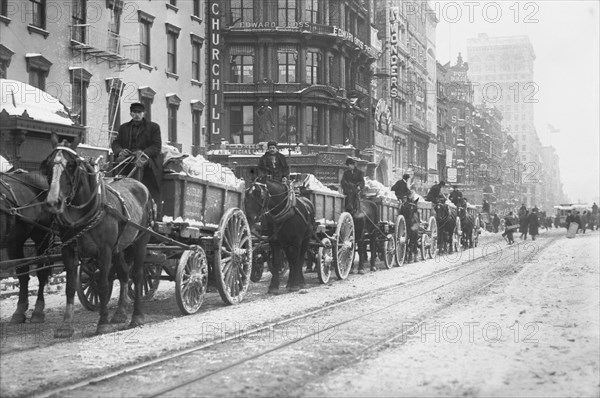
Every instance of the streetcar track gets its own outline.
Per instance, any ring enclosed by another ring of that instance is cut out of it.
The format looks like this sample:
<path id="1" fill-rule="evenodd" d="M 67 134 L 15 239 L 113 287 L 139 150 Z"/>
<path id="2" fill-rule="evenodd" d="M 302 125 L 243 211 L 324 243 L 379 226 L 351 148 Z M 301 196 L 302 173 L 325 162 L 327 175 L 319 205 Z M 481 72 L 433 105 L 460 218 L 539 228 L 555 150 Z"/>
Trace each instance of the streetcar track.
<path id="1" fill-rule="evenodd" d="M 221 345 L 236 339 L 252 336 L 277 327 L 322 313 L 343 305 L 391 291 L 420 283 L 465 267 L 477 261 L 485 261 L 487 254 L 474 258 L 470 258 L 464 262 L 452 267 L 446 267 L 430 274 L 389 286 L 381 288 L 327 305 L 316 309 L 309 312 L 267 323 L 263 325 L 241 333 L 237 333 L 217 339 L 154 359 L 142 361 L 102 375 L 87 378 L 72 384 L 61 386 L 35 396 L 46 397 L 63 393 L 111 379 L 164 362 L 188 355 L 198 351 Z M 292 340 L 283 344 L 235 362 L 216 370 L 148 395 L 151 397 L 163 394 L 178 389 L 195 382 L 209 377 L 304 340 L 315 335 L 316 332 Z M 485 266 L 466 275 L 426 291 L 357 317 L 348 319 L 342 322 L 320 330 L 321 333 L 385 310 L 397 305 L 440 289 L 476 273 L 490 268 Z M 368 347 L 368 351 L 377 346 L 382 346 L 398 339 L 403 334 L 398 334 L 378 342 Z M 507 271 L 493 281 L 490 285 L 507 275 L 505 274 L 515 268 L 510 267 Z M 551 239 L 544 244 L 543 250 L 557 239 Z M 529 242 L 519 242 L 515 246 L 528 243 Z M 467 249 L 459 253 L 468 253 Z M 495 261 L 502 261 L 503 257 Z"/>

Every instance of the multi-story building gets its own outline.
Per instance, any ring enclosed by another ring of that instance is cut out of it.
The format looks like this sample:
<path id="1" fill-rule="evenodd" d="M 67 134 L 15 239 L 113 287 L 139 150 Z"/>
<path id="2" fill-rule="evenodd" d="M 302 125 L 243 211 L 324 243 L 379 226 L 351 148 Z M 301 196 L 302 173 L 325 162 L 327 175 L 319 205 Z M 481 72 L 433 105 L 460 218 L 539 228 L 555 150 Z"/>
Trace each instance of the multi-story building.
<path id="1" fill-rule="evenodd" d="M 404 172 L 409 172 L 414 175 L 415 187 L 418 192 L 425 192 L 429 184 L 437 178 L 437 162 L 433 160 L 437 151 L 435 147 L 436 137 L 431 131 L 436 129 L 434 116 L 436 112 L 435 95 L 435 27 L 437 22 L 433 13 L 429 12 L 425 1 L 407 1 L 395 0 L 390 2 L 374 1 L 374 24 L 381 34 L 383 45 L 382 55 L 378 58 L 376 77 L 378 81 L 376 96 L 379 100 L 376 112 L 376 120 L 383 120 L 381 131 L 376 124 L 375 138 L 380 140 L 379 146 L 392 149 L 391 157 L 393 165 L 390 175 L 391 180 L 398 180 Z M 428 125 L 428 114 L 432 123 Z M 429 157 L 434 162 L 430 165 Z M 384 114 L 383 118 L 377 117 Z M 429 149 L 431 143 L 433 149 Z"/>
<path id="2" fill-rule="evenodd" d="M 541 149 L 541 154 L 543 166 L 541 173 L 541 187 L 539 207 L 545 210 L 550 214 L 554 206 L 564 202 L 562 201 L 564 196 L 562 190 L 562 186 L 560 177 L 559 158 L 554 147 L 550 146 L 543 146 Z"/>
<path id="3" fill-rule="evenodd" d="M 454 153 L 455 141 L 452 134 L 452 129 L 449 122 L 449 99 L 447 95 L 448 70 L 438 62 L 436 60 L 436 78 L 437 122 L 437 157 L 439 180 L 448 181 L 447 168 L 452 166 L 452 162 Z"/>
<path id="4" fill-rule="evenodd" d="M 528 36 L 489 37 L 485 34 L 481 34 L 476 38 L 469 39 L 467 43 L 468 59 L 471 66 L 470 76 L 476 88 L 475 93 L 476 103 L 486 102 L 494 104 L 503 114 L 503 127 L 508 128 L 511 134 L 519 146 L 524 178 L 523 185 L 523 197 L 529 207 L 536 205 L 539 198 L 540 187 L 534 176 L 533 168 L 539 170 L 541 166 L 539 156 L 541 147 L 537 133 L 534 126 L 534 104 L 538 101 L 536 97 L 538 89 L 534 79 L 534 67 L 535 53 Z"/>
<path id="5" fill-rule="evenodd" d="M 51 94 L 67 106 L 79 124 L 86 126 L 86 144 L 108 148 L 112 137 L 119 124 L 126 121 L 130 103 L 143 102 L 146 106 L 146 117 L 162 127 L 163 141 L 172 143 L 187 151 L 202 144 L 203 109 L 205 98 L 203 83 L 205 58 L 203 54 L 204 30 L 204 6 L 200 0 L 188 1 L 148 1 L 125 2 L 121 0 L 74 0 L 70 1 L 49 0 L 45 1 L 2 2 L 0 21 L 0 60 L 2 77 L 26 82 Z"/>

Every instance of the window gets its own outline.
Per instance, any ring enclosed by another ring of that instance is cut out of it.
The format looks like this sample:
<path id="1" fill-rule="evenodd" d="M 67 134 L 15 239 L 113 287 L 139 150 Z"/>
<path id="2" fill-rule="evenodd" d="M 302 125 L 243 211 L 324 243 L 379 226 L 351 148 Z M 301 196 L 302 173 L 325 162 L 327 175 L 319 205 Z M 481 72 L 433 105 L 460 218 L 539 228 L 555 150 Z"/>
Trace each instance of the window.
<path id="1" fill-rule="evenodd" d="M 138 20 L 140 23 L 140 62 L 143 64 L 150 65 L 151 61 L 151 28 L 155 17 L 140 10 L 138 12 Z"/>
<path id="2" fill-rule="evenodd" d="M 318 52 L 308 51 L 306 55 L 306 83 L 311 84 L 316 84 L 320 83 L 319 75 L 320 55 Z"/>
<path id="3" fill-rule="evenodd" d="M 86 41 L 86 8 L 87 7 L 86 0 L 72 0 L 72 39 L 80 43 L 85 43 Z"/>
<path id="4" fill-rule="evenodd" d="M 279 83 L 296 83 L 296 71 L 297 51 L 290 49 L 281 49 L 278 53 L 279 79 Z"/>
<path id="5" fill-rule="evenodd" d="M 200 123 L 201 125 L 201 111 L 196 110 L 192 110 L 192 145 L 195 146 L 199 146 L 200 144 L 201 128 Z"/>
<path id="6" fill-rule="evenodd" d="M 304 119 L 305 130 L 304 137 L 301 139 L 307 141 L 314 143 L 320 143 L 319 138 L 319 128 L 320 112 L 318 107 L 312 106 L 307 106 L 305 109 L 305 121 Z"/>
<path id="7" fill-rule="evenodd" d="M 192 54 L 192 79 L 198 81 L 202 80 L 201 69 L 201 53 L 202 49 L 203 39 L 198 36 L 191 34 Z"/>
<path id="8" fill-rule="evenodd" d="M 240 105 L 232 105 L 230 109 L 231 115 L 230 114 L 231 125 L 230 123 L 231 138 L 235 144 L 250 144 L 254 143 L 254 110 L 252 106 Z"/>
<path id="9" fill-rule="evenodd" d="M 80 125 L 87 125 L 87 90 L 92 74 L 83 68 L 73 68 L 75 69 L 70 69 L 72 89 L 72 114 L 76 116 Z"/>
<path id="10" fill-rule="evenodd" d="M 144 116 L 146 120 L 151 121 L 152 106 L 153 100 L 156 93 L 154 90 L 149 87 L 145 86 L 139 88 L 139 101 L 143 104 L 145 108 L 145 112 Z"/>
<path id="11" fill-rule="evenodd" d="M 0 0 L 0 15 L 7 17 L 8 14 L 7 13 L 8 0 Z"/>
<path id="12" fill-rule="evenodd" d="M 254 82 L 254 49 L 250 46 L 232 46 L 231 49 L 231 82 L 236 83 L 250 83 Z"/>
<path id="13" fill-rule="evenodd" d="M 253 9 L 253 0 L 231 0 L 231 19 L 230 23 L 232 26 L 237 24 L 241 22 L 253 22 L 254 18 Z"/>
<path id="14" fill-rule="evenodd" d="M 319 23 L 320 19 L 319 6 L 319 0 L 306 0 L 305 4 L 306 8 L 304 12 L 304 20 L 307 22 L 316 23 L 314 24 Z"/>
<path id="15" fill-rule="evenodd" d="M 167 44 L 167 73 L 177 74 L 177 40 L 179 36 L 180 28 L 177 27 L 166 22 Z"/>
<path id="16" fill-rule="evenodd" d="M 42 29 L 46 29 L 46 0 L 30 0 L 32 20 L 31 21 L 31 25 Z"/>
<path id="17" fill-rule="evenodd" d="M 202 18 L 202 14 L 200 0 L 193 0 L 193 16 L 200 18 Z"/>
<path id="18" fill-rule="evenodd" d="M 26 56 L 26 63 L 27 71 L 29 75 L 29 84 L 41 90 L 45 90 L 45 83 L 52 63 L 44 57 L 40 55 L 34 55 L 30 56 Z"/>
<path id="19" fill-rule="evenodd" d="M 168 139 L 169 143 L 177 143 L 177 113 L 181 100 L 177 95 L 173 94 L 168 96 L 167 95 L 168 125 Z"/>
<path id="20" fill-rule="evenodd" d="M 298 140 L 297 121 L 297 109 L 295 105 L 280 105 L 278 108 L 278 116 L 279 114 L 278 127 L 279 135 L 278 140 L 279 142 L 290 143 L 295 143 L 299 142 Z"/>
<path id="21" fill-rule="evenodd" d="M 14 52 L 8 48 L 1 44 L 0 45 L 0 78 L 4 79 L 7 78 L 7 71 L 9 66 L 11 62 L 12 55 L 14 55 Z"/>
<path id="22" fill-rule="evenodd" d="M 293 26 L 297 19 L 296 0 L 278 0 L 278 22 L 279 26 L 286 26 L 288 25 Z"/>

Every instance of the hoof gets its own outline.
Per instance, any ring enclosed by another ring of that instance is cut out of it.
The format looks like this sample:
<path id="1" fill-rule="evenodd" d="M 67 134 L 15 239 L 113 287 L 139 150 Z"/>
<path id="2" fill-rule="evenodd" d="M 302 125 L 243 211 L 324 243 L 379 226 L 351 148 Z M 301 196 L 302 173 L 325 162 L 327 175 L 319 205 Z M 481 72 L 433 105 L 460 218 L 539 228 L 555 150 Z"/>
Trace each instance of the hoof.
<path id="1" fill-rule="evenodd" d="M 301 290 L 301 287 L 299 286 L 295 285 L 293 286 L 288 286 L 287 289 L 289 292 L 297 292 Z"/>
<path id="2" fill-rule="evenodd" d="M 377 268 L 375 267 L 371 267 L 370 270 L 372 272 L 376 272 L 377 270 Z"/>
<path id="3" fill-rule="evenodd" d="M 72 337 L 74 333 L 74 329 L 70 326 L 65 326 L 63 325 L 55 330 L 54 337 L 57 338 L 68 338 Z"/>
<path id="4" fill-rule="evenodd" d="M 121 312 L 115 312 L 115 313 L 112 318 L 111 321 L 112 324 L 119 324 L 126 323 L 127 321 L 127 316 L 125 313 Z"/>
<path id="5" fill-rule="evenodd" d="M 26 317 L 24 313 L 14 313 L 11 318 L 11 319 L 10 323 L 15 324 L 25 323 L 26 321 Z"/>
<path id="6" fill-rule="evenodd" d="M 277 288 L 269 288 L 268 290 L 268 294 L 274 295 L 278 295 L 279 293 L 279 289 Z"/>
<path id="7" fill-rule="evenodd" d="M 308 293 L 308 289 L 302 288 L 304 289 L 299 290 L 299 294 L 306 294 Z"/>
<path id="8" fill-rule="evenodd" d="M 45 316 L 44 312 L 38 311 L 34 311 L 32 314 L 30 321 L 32 323 L 44 323 L 45 321 Z"/>
<path id="9" fill-rule="evenodd" d="M 365 274 L 365 273 L 364 269 L 359 269 L 358 272 L 358 274 L 362 274 L 361 275 Z"/>
<path id="10" fill-rule="evenodd" d="M 357 272 L 357 270 L 355 269 L 351 269 L 349 272 L 349 274 L 356 274 Z"/>
<path id="11" fill-rule="evenodd" d="M 133 316 L 131 321 L 129 325 L 130 328 L 134 328 L 136 327 L 143 326 L 144 324 L 144 316 L 142 315 L 136 315 L 134 316 Z"/>
<path id="12" fill-rule="evenodd" d="M 111 324 L 101 324 L 97 326 L 96 333 L 98 335 L 106 334 L 112 332 L 113 330 L 110 325 Z"/>

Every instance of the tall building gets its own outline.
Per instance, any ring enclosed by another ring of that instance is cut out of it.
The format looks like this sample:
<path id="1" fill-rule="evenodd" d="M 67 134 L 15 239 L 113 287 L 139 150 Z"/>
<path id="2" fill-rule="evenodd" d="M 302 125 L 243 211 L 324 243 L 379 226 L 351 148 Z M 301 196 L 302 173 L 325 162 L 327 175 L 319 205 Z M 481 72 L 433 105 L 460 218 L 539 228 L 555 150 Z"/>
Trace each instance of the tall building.
<path id="1" fill-rule="evenodd" d="M 161 125 L 163 142 L 169 142 L 188 152 L 203 145 L 201 138 L 204 121 L 203 109 L 205 100 L 205 59 L 203 47 L 205 31 L 204 14 L 204 3 L 199 0 L 187 1 L 146 1 L 126 2 L 119 0 L 46 0 L 40 1 L 1 2 L 0 33 L 2 40 L 0 47 L 0 77 L 25 82 L 48 93 L 66 105 L 78 124 L 86 127 L 85 143 L 108 149 L 112 137 L 119 124 L 129 120 L 129 104 L 142 101 L 146 106 L 146 117 Z"/>
<path id="2" fill-rule="evenodd" d="M 432 181 L 437 180 L 436 142 L 437 138 L 434 132 L 437 128 L 435 115 L 437 104 L 435 98 L 436 67 L 435 62 L 435 29 L 437 22 L 433 13 L 428 12 L 427 1 L 412 1 L 394 0 L 386 2 L 374 0 L 374 22 L 382 41 L 382 53 L 377 62 L 377 68 L 374 76 L 377 81 L 377 89 L 375 94 L 378 99 L 375 115 L 375 126 L 376 148 L 385 153 L 387 147 L 392 165 L 389 180 L 394 181 L 400 178 L 405 171 L 413 174 L 417 192 L 425 192 Z"/>
<path id="3" fill-rule="evenodd" d="M 530 207 L 536 205 L 540 199 L 540 185 L 535 170 L 541 169 L 541 160 L 539 156 L 541 149 L 541 144 L 534 125 L 534 104 L 538 101 L 536 95 L 538 88 L 534 78 L 534 69 L 535 53 L 528 36 L 489 37 L 484 32 L 476 38 L 467 39 L 467 48 L 471 79 L 475 87 L 475 103 L 490 103 L 496 106 L 503 115 L 503 125 L 513 137 L 519 149 L 524 179 L 522 183 L 522 200 Z"/>

